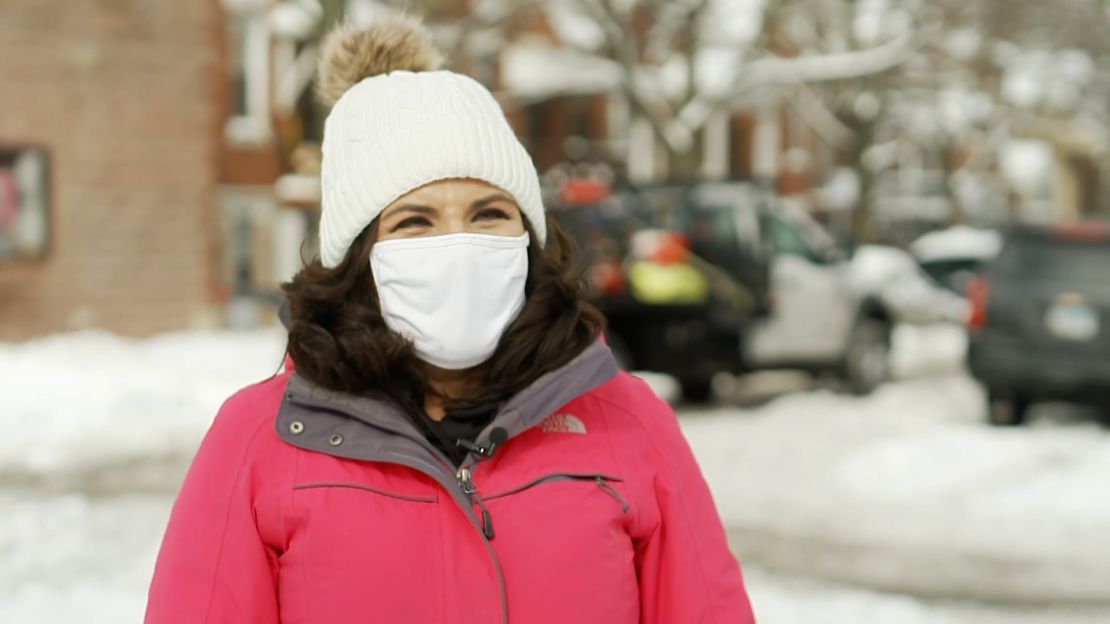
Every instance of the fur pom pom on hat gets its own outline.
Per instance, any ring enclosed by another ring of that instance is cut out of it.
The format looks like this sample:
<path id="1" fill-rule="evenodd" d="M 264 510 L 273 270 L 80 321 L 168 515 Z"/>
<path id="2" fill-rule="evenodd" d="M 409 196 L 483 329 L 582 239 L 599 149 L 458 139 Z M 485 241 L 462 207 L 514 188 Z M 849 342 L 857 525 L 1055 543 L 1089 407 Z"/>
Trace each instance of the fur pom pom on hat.
<path id="1" fill-rule="evenodd" d="M 316 84 L 321 98 L 334 105 L 325 123 L 321 171 L 322 209 L 320 228 L 320 256 L 325 267 L 337 267 L 356 237 L 392 202 L 407 192 L 434 181 L 452 178 L 470 178 L 484 181 L 509 193 L 516 201 L 542 245 L 547 235 L 536 167 L 510 127 L 498 103 L 484 86 L 467 76 L 438 69 L 443 56 L 433 47 L 429 33 L 413 18 L 398 15 L 361 30 L 339 26 L 324 39 Z"/>
<path id="2" fill-rule="evenodd" d="M 443 58 L 432 42 L 429 34 L 416 19 L 403 15 L 396 15 L 362 30 L 340 24 L 326 36 L 322 44 L 317 77 L 317 93 L 326 104 L 334 105 L 345 92 L 364 78 L 393 71 L 404 70 L 415 72 L 440 69 Z"/>

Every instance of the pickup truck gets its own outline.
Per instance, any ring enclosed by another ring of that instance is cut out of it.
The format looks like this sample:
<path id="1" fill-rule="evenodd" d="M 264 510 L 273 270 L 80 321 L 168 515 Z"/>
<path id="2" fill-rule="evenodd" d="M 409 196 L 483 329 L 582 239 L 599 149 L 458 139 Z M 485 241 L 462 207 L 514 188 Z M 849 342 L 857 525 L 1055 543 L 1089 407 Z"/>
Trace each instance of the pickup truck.
<path id="1" fill-rule="evenodd" d="M 750 370 L 787 368 L 806 370 L 816 374 L 834 373 L 854 393 L 866 395 L 890 378 L 892 331 L 898 323 L 925 324 L 963 321 L 967 302 L 931 279 L 909 253 L 893 247 L 871 245 L 849 248 L 839 244 L 801 208 L 783 199 L 769 215 L 765 224 L 765 236 L 771 243 L 770 313 L 752 323 L 744 341 L 746 367 Z"/>

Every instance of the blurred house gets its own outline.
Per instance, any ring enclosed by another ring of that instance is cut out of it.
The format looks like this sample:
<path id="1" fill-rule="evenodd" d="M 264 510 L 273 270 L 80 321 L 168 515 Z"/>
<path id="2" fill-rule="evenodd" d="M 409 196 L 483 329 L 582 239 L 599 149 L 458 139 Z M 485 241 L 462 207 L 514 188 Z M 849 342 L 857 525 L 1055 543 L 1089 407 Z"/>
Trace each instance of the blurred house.
<path id="1" fill-rule="evenodd" d="M 60 0 L 9 0 L 3 3 L 0 25 L 0 73 L 6 84 L 0 103 L 0 340 L 14 340 L 67 329 L 100 327 L 128 334 L 144 334 L 211 322 L 218 293 L 214 290 L 217 262 L 215 207 L 227 90 L 222 74 L 224 16 L 218 0 L 79 2 Z"/>
<path id="2" fill-rule="evenodd" d="M 16 0 L 5 3 L 0 29 L 0 72 L 15 86 L 0 104 L 0 340 L 20 339 L 59 331 L 96 327 L 134 336 L 192 326 L 251 326 L 272 321 L 281 282 L 289 279 L 311 253 L 319 200 L 319 145 L 326 110 L 316 102 L 311 88 L 320 35 L 339 18 L 366 23 L 388 7 L 372 0 L 200 0 L 186 3 L 121 0 L 109 3 Z M 574 173 L 574 164 L 591 163 L 612 175 L 641 181 L 671 177 L 676 170 L 643 118 L 630 106 L 612 67 L 566 43 L 583 24 L 566 23 L 552 6 L 492 14 L 471 0 L 446 0 L 423 6 L 428 21 L 455 68 L 475 76 L 492 88 L 541 172 Z M 712 178 L 755 177 L 776 180 L 780 193 L 808 192 L 814 173 L 830 165 L 835 154 L 798 105 L 780 92 L 769 91 L 727 107 L 709 120 L 697 145 L 695 176 Z"/>

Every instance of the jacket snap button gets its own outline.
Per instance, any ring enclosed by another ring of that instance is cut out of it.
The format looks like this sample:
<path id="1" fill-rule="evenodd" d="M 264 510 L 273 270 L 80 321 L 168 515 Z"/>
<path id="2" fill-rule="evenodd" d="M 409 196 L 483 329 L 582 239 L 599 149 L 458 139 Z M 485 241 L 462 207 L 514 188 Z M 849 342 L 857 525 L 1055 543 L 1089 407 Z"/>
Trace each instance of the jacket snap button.
<path id="1" fill-rule="evenodd" d="M 304 430 L 304 424 L 300 421 L 294 421 L 290 423 L 289 428 L 290 432 L 296 435 L 301 434 Z"/>
<path id="2" fill-rule="evenodd" d="M 329 442 L 331 446 L 337 446 L 341 444 L 343 440 L 342 436 L 339 434 L 335 434 L 331 436 Z"/>

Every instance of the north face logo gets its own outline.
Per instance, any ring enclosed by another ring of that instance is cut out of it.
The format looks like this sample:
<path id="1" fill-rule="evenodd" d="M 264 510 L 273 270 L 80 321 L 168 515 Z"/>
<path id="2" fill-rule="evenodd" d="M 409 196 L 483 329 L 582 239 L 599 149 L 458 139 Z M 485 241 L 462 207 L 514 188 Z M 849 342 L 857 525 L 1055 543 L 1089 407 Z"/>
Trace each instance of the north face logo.
<path id="1" fill-rule="evenodd" d="M 571 433 L 586 434 L 587 430 L 585 424 L 577 416 L 567 413 L 555 413 L 544 419 L 540 424 L 541 429 L 546 432 Z"/>

